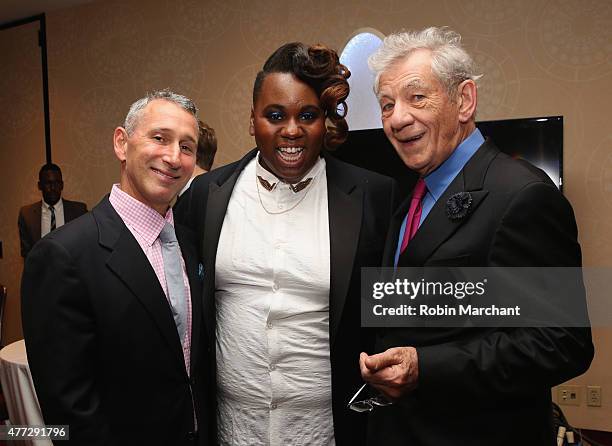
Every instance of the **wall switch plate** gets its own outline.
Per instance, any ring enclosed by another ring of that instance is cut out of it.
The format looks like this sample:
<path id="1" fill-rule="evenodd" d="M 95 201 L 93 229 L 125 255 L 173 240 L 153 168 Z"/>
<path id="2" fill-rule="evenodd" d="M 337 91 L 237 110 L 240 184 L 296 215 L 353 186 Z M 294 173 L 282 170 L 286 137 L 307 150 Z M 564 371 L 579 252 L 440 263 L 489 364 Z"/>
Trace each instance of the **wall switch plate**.
<path id="1" fill-rule="evenodd" d="M 587 386 L 587 391 L 586 402 L 587 406 L 597 407 L 601 407 L 602 403 L 602 393 L 601 386 Z"/>
<path id="2" fill-rule="evenodd" d="M 557 398 L 558 404 L 563 405 L 568 405 L 579 406 L 581 403 L 581 386 L 573 385 L 560 385 L 557 389 Z"/>

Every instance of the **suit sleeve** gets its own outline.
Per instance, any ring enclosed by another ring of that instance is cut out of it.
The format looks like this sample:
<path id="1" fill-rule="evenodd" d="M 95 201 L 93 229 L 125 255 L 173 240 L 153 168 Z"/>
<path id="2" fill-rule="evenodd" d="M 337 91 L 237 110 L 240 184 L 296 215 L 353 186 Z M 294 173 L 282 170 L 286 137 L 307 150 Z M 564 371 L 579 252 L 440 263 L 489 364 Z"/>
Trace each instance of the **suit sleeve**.
<path id="1" fill-rule="evenodd" d="M 105 416 L 96 381 L 96 370 L 99 366 L 99 359 L 96 354 L 96 326 L 86 287 L 81 278 L 79 269 L 66 249 L 51 236 L 39 241 L 27 258 L 22 279 L 22 317 L 29 364 L 45 423 L 54 425 L 69 424 L 71 443 L 81 445 L 112 445 L 117 443 L 111 437 L 108 423 Z"/>
<path id="2" fill-rule="evenodd" d="M 418 348 L 419 366 L 419 390 L 430 393 L 442 392 L 446 394 L 456 392 L 468 393 L 471 397 L 483 399 L 499 396 L 523 396 L 554 386 L 586 371 L 593 357 L 593 349 L 590 328 L 571 328 L 554 326 L 538 328 L 511 328 L 483 330 L 482 336 L 473 335 L 464 340 Z M 489 259 L 490 266 L 562 266 L 577 267 L 581 265 L 580 247 L 577 242 L 577 231 L 573 212 L 568 202 L 553 186 L 543 183 L 532 183 L 521 190 L 511 202 L 502 219 L 492 242 Z M 573 304 L 586 310 L 585 294 L 572 296 Z M 544 305 L 555 305 L 555 302 L 545 302 Z M 537 288 L 532 295 L 538 299 Z"/>
<path id="3" fill-rule="evenodd" d="M 21 255 L 24 259 L 32 248 L 33 243 L 32 242 L 23 213 L 23 209 L 21 209 L 18 218 L 18 225 L 20 240 L 20 247 Z"/>

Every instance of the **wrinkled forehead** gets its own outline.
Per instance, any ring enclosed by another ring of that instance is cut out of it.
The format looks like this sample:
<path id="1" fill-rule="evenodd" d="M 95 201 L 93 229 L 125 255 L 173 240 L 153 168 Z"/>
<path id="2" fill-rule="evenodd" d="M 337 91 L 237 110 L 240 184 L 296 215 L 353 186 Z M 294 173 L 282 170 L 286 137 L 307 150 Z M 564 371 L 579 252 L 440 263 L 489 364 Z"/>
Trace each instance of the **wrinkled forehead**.
<path id="1" fill-rule="evenodd" d="M 378 91 L 382 88 L 384 84 L 392 83 L 410 77 L 415 83 L 418 78 L 422 82 L 426 82 L 435 77 L 432 68 L 432 52 L 427 49 L 416 49 L 403 56 L 398 58 L 390 63 L 384 70 L 378 73 L 377 82 Z"/>
<path id="2" fill-rule="evenodd" d="M 378 88 L 376 92 L 378 98 L 384 95 L 395 94 L 405 90 L 415 90 L 415 89 L 427 91 L 436 90 L 443 88 L 442 83 L 435 74 L 432 68 L 431 52 L 428 50 L 417 50 L 409 55 L 400 59 L 393 63 L 385 70 L 381 72 L 378 81 Z"/>

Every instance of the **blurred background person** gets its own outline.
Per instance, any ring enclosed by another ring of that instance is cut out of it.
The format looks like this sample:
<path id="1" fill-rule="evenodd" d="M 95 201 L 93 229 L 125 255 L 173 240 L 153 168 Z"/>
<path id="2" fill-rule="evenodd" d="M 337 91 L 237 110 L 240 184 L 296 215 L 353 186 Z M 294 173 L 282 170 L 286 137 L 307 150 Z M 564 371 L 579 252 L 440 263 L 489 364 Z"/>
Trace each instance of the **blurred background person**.
<path id="1" fill-rule="evenodd" d="M 198 177 L 177 206 L 177 218 L 198 231 L 203 246 L 205 311 L 209 339 L 216 347 L 210 358 L 216 362 L 216 399 L 218 407 L 218 440 L 220 444 L 308 444 L 317 445 L 364 443 L 366 418 L 346 408 L 348 397 L 361 382 L 358 366 L 359 352 L 368 343 L 360 324 L 360 267 L 380 265 L 388 226 L 395 206 L 395 180 L 342 162 L 328 155 L 324 149 L 334 149 L 347 139 L 348 127 L 344 118 L 350 71 L 339 62 L 336 52 L 322 45 L 308 46 L 301 43 L 288 43 L 275 51 L 258 74 L 254 83 L 250 130 L 258 146 L 239 161 Z"/>
<path id="2" fill-rule="evenodd" d="M 67 200 L 62 198 L 63 184 L 61 168 L 55 164 L 49 163 L 42 166 L 39 172 L 38 188 L 42 194 L 42 200 L 32 204 L 22 207 L 19 212 L 18 223 L 21 251 L 21 256 L 25 258 L 35 243 L 51 231 L 88 212 L 85 203 Z"/>
<path id="3" fill-rule="evenodd" d="M 192 176 L 184 188 L 180 191 L 179 196 L 181 196 L 190 186 L 194 178 L 211 170 L 217 150 L 217 140 L 215 130 L 204 122 L 200 120 L 198 121 L 199 131 L 199 137 L 196 158 L 196 164 Z"/>

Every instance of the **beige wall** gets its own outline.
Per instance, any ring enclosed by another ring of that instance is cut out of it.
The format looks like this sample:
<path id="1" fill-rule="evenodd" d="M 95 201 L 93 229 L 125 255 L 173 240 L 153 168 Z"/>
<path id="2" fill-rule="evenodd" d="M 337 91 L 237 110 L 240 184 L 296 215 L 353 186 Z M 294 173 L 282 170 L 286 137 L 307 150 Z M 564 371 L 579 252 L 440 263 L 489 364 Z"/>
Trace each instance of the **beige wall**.
<path id="1" fill-rule="evenodd" d="M 431 25 L 449 25 L 461 33 L 485 75 L 480 90 L 479 119 L 494 119 L 546 115 L 565 116 L 565 191 L 576 212 L 586 265 L 610 265 L 612 258 L 612 160 L 609 105 L 612 101 L 612 4 L 607 0 L 391 0 L 311 1 L 275 0 L 136 0 L 128 1 L 102 1 L 48 14 L 49 73 L 53 159 L 64 168 L 66 182 L 65 195 L 94 205 L 118 178 L 118 165 L 112 152 L 111 139 L 113 127 L 121 122 L 130 103 L 149 89 L 168 87 L 192 97 L 200 106 L 203 118 L 219 132 L 218 165 L 236 160 L 254 145 L 247 131 L 253 77 L 268 55 L 282 43 L 296 40 L 327 43 L 339 50 L 357 28 L 372 27 L 386 33 L 403 28 L 419 28 Z M 604 408 L 566 410 L 575 425 L 612 431 L 612 376 L 607 367 L 612 364 L 612 330 L 596 330 L 596 359 L 590 371 L 576 382 L 604 386 Z M 16 232 L 11 227 L 17 215 L 2 215 L 2 237 L 13 256 Z M 7 334 L 14 339 L 20 336 L 20 324 L 15 319 L 7 321 Z M 24 177 L 17 190 L 30 187 L 33 179 Z M 0 268 L 0 281 L 6 281 L 4 269 Z"/>
<path id="2" fill-rule="evenodd" d="M 3 257 L 0 261 L 0 282 L 8 288 L 8 295 L 3 330 L 5 344 L 20 337 L 20 325 L 19 284 L 23 263 L 20 252 L 17 224 L 18 213 L 21 206 L 41 199 L 37 189 L 38 170 L 45 161 L 45 154 L 42 85 L 40 50 L 38 46 L 38 35 L 39 23 L 35 22 L 15 28 L 0 31 L 0 52 L 2 59 L 0 66 L 0 108 L 2 115 L 0 122 L 0 164 L 1 168 L 0 181 L 0 239 L 3 243 Z"/>

